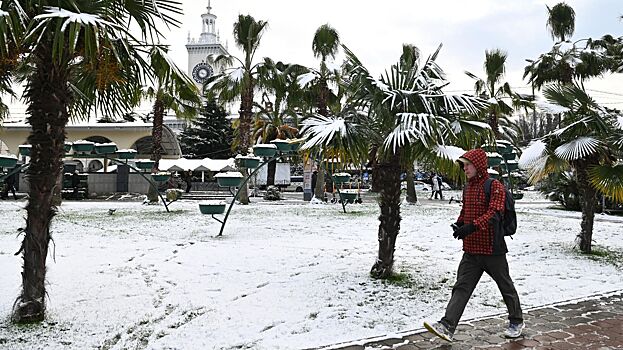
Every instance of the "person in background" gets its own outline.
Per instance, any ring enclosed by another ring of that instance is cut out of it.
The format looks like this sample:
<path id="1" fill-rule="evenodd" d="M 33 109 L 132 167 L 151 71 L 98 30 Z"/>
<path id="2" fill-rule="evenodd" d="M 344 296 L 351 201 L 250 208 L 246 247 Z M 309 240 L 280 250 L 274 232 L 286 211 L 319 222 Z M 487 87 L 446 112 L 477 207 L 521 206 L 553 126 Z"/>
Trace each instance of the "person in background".
<path id="1" fill-rule="evenodd" d="M 429 198 L 429 199 L 433 199 L 433 196 L 437 199 L 439 188 L 439 184 L 437 176 L 435 173 L 433 173 L 430 180 L 431 186 L 431 194 Z"/>
<path id="2" fill-rule="evenodd" d="M 442 191 L 443 183 L 443 179 L 441 175 L 437 175 L 438 189 L 437 193 L 439 194 L 441 200 L 443 200 L 443 195 Z M 437 195 L 435 195 L 435 199 L 437 199 Z"/>
<path id="3" fill-rule="evenodd" d="M 192 170 L 189 169 L 188 171 L 184 172 L 184 177 L 183 179 L 186 183 L 186 188 L 185 192 L 188 193 L 190 192 L 192 185 Z"/>
<path id="4" fill-rule="evenodd" d="M 74 196 L 77 196 L 79 191 L 80 186 L 80 182 L 79 171 L 77 170 L 75 170 L 71 177 L 71 182 L 73 190 Z"/>
<path id="5" fill-rule="evenodd" d="M 13 196 L 14 200 L 17 200 L 16 191 L 16 186 L 18 173 L 16 172 L 6 177 L 4 180 L 5 187 L 0 196 L 3 200 L 8 198 L 8 192 L 11 191 Z M 10 171 L 13 171 L 17 168 L 12 168 L 14 169 Z"/>

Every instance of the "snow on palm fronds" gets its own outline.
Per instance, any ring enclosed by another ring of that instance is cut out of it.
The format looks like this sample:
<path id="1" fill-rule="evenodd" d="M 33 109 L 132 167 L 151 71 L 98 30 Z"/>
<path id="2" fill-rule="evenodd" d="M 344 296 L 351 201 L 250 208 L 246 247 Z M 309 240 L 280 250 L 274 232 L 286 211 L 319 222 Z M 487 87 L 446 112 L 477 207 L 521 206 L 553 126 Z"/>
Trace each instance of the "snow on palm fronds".
<path id="1" fill-rule="evenodd" d="M 347 124 L 344 118 L 340 117 L 327 117 L 320 115 L 315 115 L 302 122 L 302 134 L 306 135 L 308 139 L 301 147 L 302 150 L 308 149 L 319 146 L 324 147 L 328 146 L 335 142 L 337 139 L 346 138 L 353 132 L 354 124 Z"/>
<path id="2" fill-rule="evenodd" d="M 519 167 L 523 169 L 528 169 L 532 167 L 546 155 L 546 144 L 540 140 L 536 140 L 531 143 L 523 152 L 519 160 Z"/>
<path id="3" fill-rule="evenodd" d="M 65 31 L 70 24 L 75 23 L 83 25 L 100 26 L 107 26 L 116 27 L 116 25 L 110 22 L 103 20 L 100 16 L 86 13 L 77 13 L 66 10 L 61 8 L 53 7 L 45 7 L 45 12 L 47 13 L 34 17 L 35 20 L 42 20 L 52 18 L 67 18 L 63 23 L 60 31 Z"/>
<path id="4" fill-rule="evenodd" d="M 435 118 L 432 115 L 424 113 L 398 113 L 397 115 L 400 119 L 400 121 L 393 131 L 388 135 L 384 141 L 384 145 L 385 149 L 393 148 L 393 152 L 407 144 L 418 141 L 427 146 L 433 133 L 433 130 L 430 123 L 430 118 Z"/>
<path id="5" fill-rule="evenodd" d="M 556 148 L 555 153 L 560 158 L 568 161 L 577 160 L 585 157 L 596 152 L 601 145 L 600 141 L 594 138 L 590 137 L 579 137 L 568 142 Z"/>
<path id="6" fill-rule="evenodd" d="M 309 84 L 321 76 L 317 72 L 313 71 L 308 71 L 310 72 L 301 75 L 297 77 L 297 81 L 298 85 L 302 88 L 306 88 Z"/>
<path id="7" fill-rule="evenodd" d="M 466 153 L 467 152 L 463 149 L 459 147 L 453 146 L 446 146 L 440 145 L 436 147 L 436 153 L 438 157 L 445 158 L 454 161 L 458 160 L 462 155 Z"/>

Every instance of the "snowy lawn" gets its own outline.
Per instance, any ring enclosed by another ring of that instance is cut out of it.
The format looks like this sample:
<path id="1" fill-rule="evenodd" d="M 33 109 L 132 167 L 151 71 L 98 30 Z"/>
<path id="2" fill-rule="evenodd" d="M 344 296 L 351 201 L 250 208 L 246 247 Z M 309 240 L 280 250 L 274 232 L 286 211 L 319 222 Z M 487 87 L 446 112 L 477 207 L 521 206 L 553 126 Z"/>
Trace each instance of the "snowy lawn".
<path id="1" fill-rule="evenodd" d="M 222 238 L 214 238 L 221 224 L 199 213 L 197 202 L 182 201 L 172 204 L 170 214 L 161 206 L 146 206 L 136 202 L 64 202 L 52 228 L 54 241 L 48 261 L 48 319 L 40 325 L 16 326 L 8 322 L 12 307 L 20 289 L 21 258 L 13 255 L 18 250 L 21 240 L 16 231 L 24 225 L 24 202 L 1 201 L 0 212 L 0 348 L 21 349 L 143 349 L 294 349 L 314 347 L 420 328 L 423 320 L 436 320 L 443 315 L 462 253 L 460 242 L 453 239 L 449 225 L 459 214 L 460 205 L 427 199 L 422 192 L 421 205 L 403 205 L 401 231 L 396 248 L 396 281 L 386 282 L 369 279 L 368 272 L 377 254 L 378 205 L 368 196 L 361 205 L 348 205 L 346 215 L 338 204 L 305 204 L 301 201 L 258 202 L 248 206 L 235 205 Z M 609 253 L 599 257 L 580 256 L 573 248 L 574 238 L 579 231 L 580 213 L 557 211 L 535 193 L 528 193 L 526 199 L 517 202 L 519 228 L 514 240 L 507 240 L 509 248 L 508 260 L 524 309 L 559 301 L 623 289 L 623 241 L 621 237 L 623 218 L 597 215 L 594 232 L 595 246 Z M 462 317 L 466 319 L 505 312 L 505 307 L 493 281 L 484 276 Z M 115 215 L 108 215 L 108 209 L 116 209 Z"/>

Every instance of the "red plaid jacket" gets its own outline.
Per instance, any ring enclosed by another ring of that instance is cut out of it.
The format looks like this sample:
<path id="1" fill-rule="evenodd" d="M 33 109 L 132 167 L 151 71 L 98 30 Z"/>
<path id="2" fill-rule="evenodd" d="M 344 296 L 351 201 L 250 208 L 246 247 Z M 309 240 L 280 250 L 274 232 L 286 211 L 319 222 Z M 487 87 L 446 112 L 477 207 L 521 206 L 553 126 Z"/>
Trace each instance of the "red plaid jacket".
<path id="1" fill-rule="evenodd" d="M 463 250 L 468 253 L 472 254 L 489 255 L 498 255 L 505 254 L 507 250 L 503 235 L 496 235 L 493 226 L 500 223 L 501 215 L 504 211 L 505 193 L 503 185 L 499 181 L 494 180 L 491 185 L 491 190 L 489 203 L 487 203 L 486 195 L 484 189 L 484 183 L 489 176 L 487 172 L 487 160 L 486 153 L 480 149 L 475 149 L 467 152 L 462 157 L 471 161 L 475 166 L 478 172 L 478 175 L 469 180 L 464 191 L 463 204 L 459 217 L 457 221 L 466 224 L 472 223 L 477 230 L 463 239 Z"/>

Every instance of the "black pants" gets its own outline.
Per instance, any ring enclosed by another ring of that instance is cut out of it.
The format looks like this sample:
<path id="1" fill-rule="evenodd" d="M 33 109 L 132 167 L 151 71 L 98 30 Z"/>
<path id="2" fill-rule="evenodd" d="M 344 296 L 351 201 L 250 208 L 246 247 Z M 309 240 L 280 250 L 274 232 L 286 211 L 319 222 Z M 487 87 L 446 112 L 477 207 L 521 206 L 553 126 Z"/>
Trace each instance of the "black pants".
<path id="1" fill-rule="evenodd" d="M 492 256 L 482 255 L 476 255 L 465 253 L 459 265 L 457 276 L 457 280 L 453 288 L 451 298 L 446 309 L 445 315 L 441 320 L 453 333 L 462 315 L 466 305 L 482 275 L 484 271 L 495 281 L 502 295 L 504 301 L 507 307 L 510 322 L 515 323 L 519 323 L 523 322 L 523 318 L 519 298 L 510 275 L 506 255 L 496 255 Z"/>
<path id="2" fill-rule="evenodd" d="M 192 186 L 192 182 L 191 181 L 187 181 L 186 184 L 186 188 L 185 192 L 188 193 L 190 192 Z"/>
<path id="3" fill-rule="evenodd" d="M 12 184 L 6 184 L 4 189 L 1 195 L 1 198 L 4 199 L 8 198 L 8 194 L 10 190 L 15 200 L 17 199 L 16 194 L 16 190 L 14 185 Z"/>

